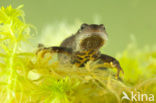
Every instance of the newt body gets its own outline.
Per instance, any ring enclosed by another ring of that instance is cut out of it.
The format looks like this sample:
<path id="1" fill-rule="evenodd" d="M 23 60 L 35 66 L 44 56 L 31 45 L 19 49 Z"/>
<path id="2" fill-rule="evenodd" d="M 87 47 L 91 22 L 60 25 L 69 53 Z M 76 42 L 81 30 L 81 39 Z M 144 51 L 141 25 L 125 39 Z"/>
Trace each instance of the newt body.
<path id="1" fill-rule="evenodd" d="M 104 45 L 107 40 L 107 34 L 105 28 L 103 24 L 98 25 L 96 24 L 90 24 L 92 25 L 86 24 L 82 24 L 79 30 L 73 35 L 67 38 L 61 43 L 60 47 L 45 47 L 39 48 L 38 52 L 42 52 L 43 57 L 46 52 L 55 53 L 59 53 L 58 56 L 59 62 L 62 64 L 74 64 L 80 67 L 84 66 L 87 62 L 91 60 L 94 61 L 99 60 L 103 63 L 109 64 L 109 67 L 113 68 L 117 68 L 117 75 L 115 76 L 119 77 L 119 75 L 120 71 L 124 72 L 123 71 L 119 63 L 115 58 L 108 55 L 102 54 L 100 52 L 100 48 Z"/>

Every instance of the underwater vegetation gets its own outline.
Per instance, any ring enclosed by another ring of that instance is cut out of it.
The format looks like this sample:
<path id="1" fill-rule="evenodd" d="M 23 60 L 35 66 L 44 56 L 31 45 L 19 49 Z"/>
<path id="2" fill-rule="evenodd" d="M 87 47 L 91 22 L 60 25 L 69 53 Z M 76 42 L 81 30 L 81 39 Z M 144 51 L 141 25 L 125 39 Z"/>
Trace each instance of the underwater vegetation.
<path id="1" fill-rule="evenodd" d="M 124 75 L 120 75 L 121 80 L 114 79 L 113 73 L 116 73 L 115 69 L 102 70 L 96 69 L 102 66 L 90 61 L 83 68 L 79 68 L 74 66 L 70 67 L 66 67 L 59 64 L 55 58 L 55 54 L 51 55 L 47 54 L 45 58 L 36 57 L 35 52 L 27 52 L 22 49 L 25 44 L 31 46 L 29 39 L 33 38 L 33 36 L 36 32 L 35 28 L 31 25 L 26 23 L 24 17 L 24 12 L 21 8 L 23 7 L 21 6 L 13 9 L 11 5 L 7 7 L 1 7 L 0 10 L 0 102 L 3 103 L 130 103 L 134 102 L 139 103 L 140 101 L 144 102 L 148 102 L 154 98 L 150 94 L 156 95 L 156 48 L 150 46 L 140 49 L 137 48 L 137 44 L 133 43 L 129 44 L 125 50 L 117 56 L 124 70 Z M 132 90 L 136 95 L 135 99 L 131 100 L 122 99 L 123 95 L 123 90 L 130 97 Z M 142 100 L 141 96 L 142 94 L 148 94 Z"/>

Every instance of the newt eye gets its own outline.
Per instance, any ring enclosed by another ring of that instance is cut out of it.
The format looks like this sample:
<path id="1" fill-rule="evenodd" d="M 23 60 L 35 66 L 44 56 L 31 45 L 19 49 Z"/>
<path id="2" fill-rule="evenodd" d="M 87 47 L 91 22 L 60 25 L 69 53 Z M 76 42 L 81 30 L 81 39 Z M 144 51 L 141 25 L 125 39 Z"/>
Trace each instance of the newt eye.
<path id="1" fill-rule="evenodd" d="M 105 25 L 101 24 L 100 24 L 101 27 Z"/>
<path id="2" fill-rule="evenodd" d="M 105 31 L 105 26 L 102 24 L 99 25 L 101 28 L 102 26 Z"/>
<path id="3" fill-rule="evenodd" d="M 83 29 L 87 26 L 89 25 L 85 23 L 81 25 L 81 31 Z"/>

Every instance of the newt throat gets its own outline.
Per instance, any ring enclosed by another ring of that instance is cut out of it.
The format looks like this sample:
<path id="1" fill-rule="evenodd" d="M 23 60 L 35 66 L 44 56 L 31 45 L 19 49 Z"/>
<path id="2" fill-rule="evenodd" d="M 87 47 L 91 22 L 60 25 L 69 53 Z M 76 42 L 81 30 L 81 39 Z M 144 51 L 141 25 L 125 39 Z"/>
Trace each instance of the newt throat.
<path id="1" fill-rule="evenodd" d="M 86 50 L 97 49 L 101 47 L 101 45 L 102 47 L 104 43 L 104 39 L 101 37 L 97 35 L 93 35 L 93 36 L 88 37 L 84 39 L 80 42 L 80 47 Z"/>

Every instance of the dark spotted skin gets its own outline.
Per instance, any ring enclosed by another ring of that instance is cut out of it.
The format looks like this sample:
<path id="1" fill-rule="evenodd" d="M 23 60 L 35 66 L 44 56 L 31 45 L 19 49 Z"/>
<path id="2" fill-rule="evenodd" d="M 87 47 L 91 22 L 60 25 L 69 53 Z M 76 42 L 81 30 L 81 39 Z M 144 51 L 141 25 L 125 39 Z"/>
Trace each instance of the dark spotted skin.
<path id="1" fill-rule="evenodd" d="M 99 52 L 98 52 L 94 50 L 89 50 L 91 51 L 80 52 L 76 52 L 74 56 L 73 55 L 72 64 L 75 64 L 79 67 L 83 67 L 87 62 L 91 60 L 94 61 L 98 60 L 98 59 L 100 56 Z"/>
<path id="2" fill-rule="evenodd" d="M 100 53 L 99 49 L 102 47 L 106 40 L 107 34 L 105 30 L 105 28 L 102 24 L 100 25 L 92 24 L 90 25 L 86 24 L 82 24 L 81 27 L 76 34 L 71 36 L 66 39 L 61 43 L 60 47 L 45 47 L 41 45 L 36 53 L 43 57 L 47 52 L 52 53 L 59 53 L 58 58 L 61 64 L 73 64 L 79 67 L 81 67 L 85 66 L 86 63 L 91 60 L 92 61 L 100 60 L 103 63 L 108 65 L 108 67 L 113 68 L 117 68 L 117 75 L 115 76 L 119 77 L 119 75 L 120 71 L 124 72 L 123 71 L 118 61 L 113 57 L 103 54 Z"/>

